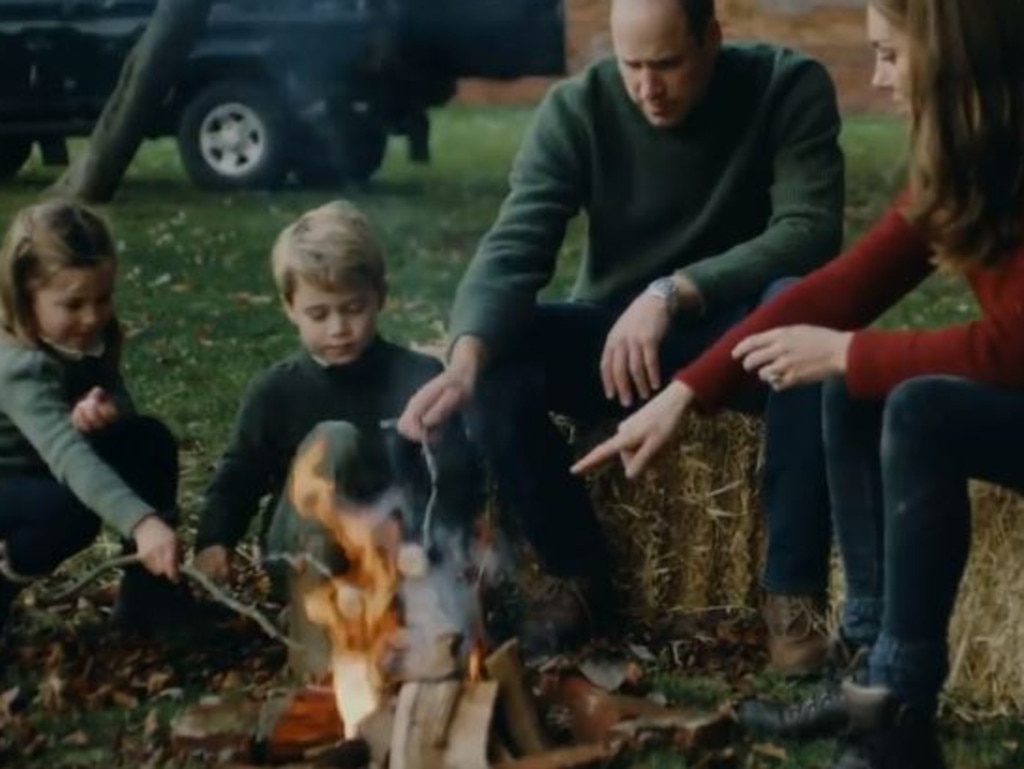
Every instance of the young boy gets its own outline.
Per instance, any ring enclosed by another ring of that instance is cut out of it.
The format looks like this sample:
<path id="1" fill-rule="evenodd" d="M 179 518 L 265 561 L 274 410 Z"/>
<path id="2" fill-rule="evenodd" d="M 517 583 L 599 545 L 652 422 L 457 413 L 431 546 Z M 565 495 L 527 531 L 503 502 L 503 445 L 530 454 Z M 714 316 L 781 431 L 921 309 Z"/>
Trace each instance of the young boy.
<path id="1" fill-rule="evenodd" d="M 270 494 L 274 512 L 265 543 L 268 553 L 308 553 L 335 569 L 344 568 L 330 535 L 316 523 L 300 517 L 285 492 L 292 461 L 316 440 L 326 441 L 328 466 L 339 494 L 355 502 L 372 500 L 390 487 L 400 490 L 405 524 L 421 525 L 432 484 L 419 445 L 407 441 L 385 423 L 398 417 L 412 393 L 443 369 L 439 361 L 394 345 L 379 336 L 376 325 L 387 294 L 383 255 L 364 217 L 348 202 L 332 202 L 303 215 L 279 234 L 271 256 L 273 275 L 287 316 L 298 332 L 303 349 L 276 363 L 254 379 L 244 397 L 229 444 L 209 485 L 197 535 L 195 566 L 215 580 L 229 577 L 231 552 L 245 534 L 262 498 Z M 482 474 L 460 423 L 451 425 L 432 446 L 437 478 L 433 525 L 466 534 L 482 502 Z"/>

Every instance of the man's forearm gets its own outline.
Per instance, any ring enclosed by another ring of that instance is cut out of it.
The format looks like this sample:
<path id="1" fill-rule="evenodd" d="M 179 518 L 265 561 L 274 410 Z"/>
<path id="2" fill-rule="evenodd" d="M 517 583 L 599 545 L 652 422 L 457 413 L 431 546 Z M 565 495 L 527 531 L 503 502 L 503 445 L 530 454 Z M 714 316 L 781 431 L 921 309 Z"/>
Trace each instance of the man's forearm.
<path id="1" fill-rule="evenodd" d="M 472 389 L 487 359 L 487 348 L 485 342 L 479 337 L 471 335 L 463 335 L 456 340 L 451 349 L 448 360 L 448 370 L 452 374 L 468 384 Z"/>

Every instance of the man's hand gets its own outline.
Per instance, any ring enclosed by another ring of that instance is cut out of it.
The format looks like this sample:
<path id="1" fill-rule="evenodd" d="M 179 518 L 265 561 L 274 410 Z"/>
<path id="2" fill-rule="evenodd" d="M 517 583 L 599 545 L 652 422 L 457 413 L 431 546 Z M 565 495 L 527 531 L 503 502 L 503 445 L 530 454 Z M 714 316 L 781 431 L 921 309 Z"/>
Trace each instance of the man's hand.
<path id="1" fill-rule="evenodd" d="M 608 461 L 618 455 L 624 466 L 626 477 L 631 479 L 637 477 L 666 443 L 681 421 L 693 398 L 693 391 L 682 382 L 674 381 L 642 408 L 620 423 L 616 435 L 599 445 L 572 466 L 571 473 L 582 474 Z"/>
<path id="2" fill-rule="evenodd" d="M 815 326 L 799 325 L 779 328 L 748 337 L 739 343 L 732 352 L 734 359 L 740 360 L 747 371 L 754 372 L 775 390 L 821 381 L 828 378 L 845 374 L 848 354 L 852 334 Z"/>
<path id="3" fill-rule="evenodd" d="M 453 349 L 450 363 L 446 370 L 426 383 L 412 396 L 399 419 L 397 430 L 410 441 L 422 442 L 428 439 L 429 435 L 469 402 L 485 357 L 485 349 L 480 339 L 466 336 L 459 339 Z"/>
<path id="4" fill-rule="evenodd" d="M 607 337 L 600 363 L 602 382 L 607 399 L 617 399 L 624 408 L 632 407 L 635 393 L 642 400 L 647 400 L 661 388 L 661 375 L 658 357 L 660 345 L 668 329 L 673 313 L 681 309 L 688 310 L 700 306 L 702 300 L 696 287 L 684 274 L 676 273 L 672 278 L 676 288 L 676 300 L 674 308 L 665 300 L 646 291 L 638 296 L 621 315 Z"/>
<path id="5" fill-rule="evenodd" d="M 216 583 L 225 583 L 229 581 L 231 574 L 231 562 L 229 550 L 222 545 L 211 545 L 204 548 L 196 554 L 193 560 L 193 565 L 196 569 Z"/>
<path id="6" fill-rule="evenodd" d="M 157 576 L 165 576 L 173 581 L 178 581 L 179 543 L 175 532 L 156 515 L 152 514 L 139 521 L 132 533 L 141 561 L 148 571 Z"/>
<path id="7" fill-rule="evenodd" d="M 600 363 L 601 377 L 605 395 L 609 400 L 617 398 L 622 407 L 629 408 L 634 404 L 634 391 L 640 399 L 646 400 L 662 386 L 658 356 L 659 346 L 668 328 L 671 317 L 667 303 L 662 299 L 647 293 L 641 293 L 621 315 L 607 336 Z"/>
<path id="8" fill-rule="evenodd" d="M 107 392 L 102 387 L 94 387 L 77 402 L 71 412 L 71 422 L 80 432 L 87 433 L 97 431 L 111 424 L 118 419 L 119 415 L 116 405 Z"/>

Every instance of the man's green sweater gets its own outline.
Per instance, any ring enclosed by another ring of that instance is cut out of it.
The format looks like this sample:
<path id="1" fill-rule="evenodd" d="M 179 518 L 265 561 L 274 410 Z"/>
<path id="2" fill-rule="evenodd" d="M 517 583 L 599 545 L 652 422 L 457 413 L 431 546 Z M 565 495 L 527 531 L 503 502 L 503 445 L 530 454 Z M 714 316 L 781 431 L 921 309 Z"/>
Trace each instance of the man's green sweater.
<path id="1" fill-rule="evenodd" d="M 798 52 L 765 44 L 724 45 L 706 95 L 680 125 L 667 129 L 651 126 L 628 96 L 614 59 L 603 60 L 554 87 L 539 107 L 510 173 L 510 191 L 492 228 L 483 239 L 456 295 L 450 325 L 451 337 L 478 335 L 493 348 L 522 330 L 535 305 L 537 292 L 551 280 L 568 221 L 582 210 L 587 214 L 588 239 L 572 298 L 622 308 L 652 280 L 681 269 L 695 284 L 707 310 L 754 301 L 773 279 L 804 274 L 836 254 L 841 242 L 844 195 L 843 160 L 837 141 L 840 124 L 832 82 L 822 66 Z"/>
<path id="2" fill-rule="evenodd" d="M 69 488 L 81 502 L 126 537 L 143 517 L 153 512 L 152 507 L 138 497 L 94 451 L 87 440 L 71 423 L 70 414 L 72 406 L 94 387 L 102 387 L 114 400 L 122 417 L 135 411 L 110 348 L 98 357 L 88 356 L 73 360 L 45 348 L 28 347 L 0 331 L 0 480 L 14 476 L 48 474 Z"/>

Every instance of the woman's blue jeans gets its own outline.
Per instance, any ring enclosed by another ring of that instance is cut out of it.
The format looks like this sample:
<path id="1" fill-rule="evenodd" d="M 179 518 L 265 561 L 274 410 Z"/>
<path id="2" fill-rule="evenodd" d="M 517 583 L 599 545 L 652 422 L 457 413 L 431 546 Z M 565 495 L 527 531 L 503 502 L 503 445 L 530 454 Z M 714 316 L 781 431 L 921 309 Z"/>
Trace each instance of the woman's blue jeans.
<path id="1" fill-rule="evenodd" d="M 1024 392 L 947 376 L 926 376 L 903 382 L 883 400 L 853 400 L 842 380 L 826 382 L 823 397 L 826 462 L 835 527 L 845 568 L 847 592 L 841 632 L 851 642 L 872 648 L 869 665 L 870 683 L 889 687 L 900 699 L 932 709 L 948 672 L 948 626 L 968 555 L 971 533 L 968 479 L 982 479 L 1024 492 L 1024 459 L 1020 448 L 1024 433 Z"/>

